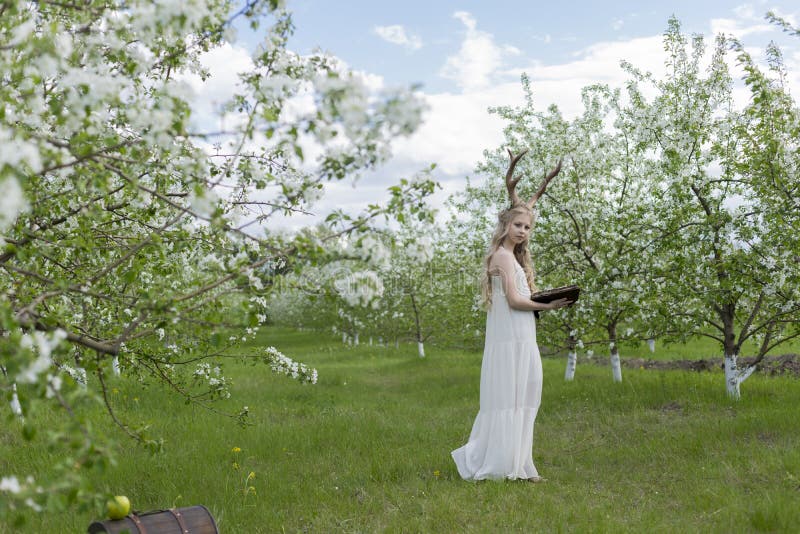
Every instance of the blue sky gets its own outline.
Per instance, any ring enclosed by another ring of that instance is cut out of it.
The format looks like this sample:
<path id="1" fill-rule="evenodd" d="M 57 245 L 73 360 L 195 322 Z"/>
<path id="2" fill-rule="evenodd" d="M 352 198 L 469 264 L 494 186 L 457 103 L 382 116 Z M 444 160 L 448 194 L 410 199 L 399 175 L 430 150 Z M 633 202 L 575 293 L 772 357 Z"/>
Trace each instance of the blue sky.
<path id="1" fill-rule="evenodd" d="M 663 32 L 670 16 L 674 15 L 681 21 L 685 32 L 710 34 L 714 19 L 746 20 L 752 23 L 770 9 L 786 14 L 797 14 L 800 10 L 796 2 L 695 0 L 647 2 L 629 0 L 609 2 L 593 0 L 558 2 L 495 0 L 497 1 L 410 0 L 399 2 L 356 0 L 332 2 L 328 0 L 287 0 L 286 5 L 292 13 L 297 28 L 291 44 L 299 53 L 310 52 L 316 45 L 342 59 L 355 69 L 382 75 L 389 85 L 421 83 L 425 92 L 455 90 L 454 81 L 441 77 L 441 70 L 447 59 L 459 50 L 466 30 L 465 25 L 454 14 L 458 12 L 468 12 L 476 22 L 477 30 L 491 35 L 498 45 L 516 48 L 520 54 L 505 59 L 511 64 L 537 61 L 547 64 L 567 63 L 593 44 L 606 41 L 621 41 L 657 35 Z M 419 48 L 390 43 L 379 36 L 376 27 L 402 26 L 407 37 L 418 38 Z"/>
<path id="2" fill-rule="evenodd" d="M 355 212 L 368 203 L 381 202 L 387 186 L 436 162 L 434 177 L 444 186 L 434 201 L 441 204 L 448 195 L 464 187 L 467 175 L 477 182 L 486 178 L 473 173 L 485 150 L 494 150 L 503 143 L 501 121 L 486 111 L 491 106 L 523 104 L 520 75 L 527 72 L 531 80 L 538 109 L 555 103 L 568 118 L 581 112 L 580 89 L 596 82 L 620 88 L 628 78 L 618 66 L 621 59 L 657 74 L 663 67 L 662 35 L 672 14 L 680 20 L 685 34 L 700 33 L 711 43 L 718 32 L 738 36 L 754 57 L 758 58 L 771 39 L 781 44 L 790 76 L 788 81 L 796 100 L 800 92 L 800 38 L 789 36 L 763 19 L 769 9 L 800 26 L 800 7 L 796 0 L 704 1 L 673 0 L 668 2 L 533 1 L 413 0 L 388 2 L 375 0 L 285 0 L 296 27 L 289 47 L 302 55 L 320 47 L 369 80 L 370 87 L 418 86 L 428 108 L 422 125 L 412 137 L 396 141 L 392 159 L 381 168 L 362 177 L 355 188 L 351 184 L 333 183 L 316 211 L 321 216 L 336 206 Z M 241 47 L 218 56 L 210 70 L 228 70 L 239 61 L 244 65 L 251 39 L 243 31 Z M 310 222 L 295 218 L 286 224 L 294 228 Z M 741 103 L 750 96 L 742 86 L 737 92 Z"/>

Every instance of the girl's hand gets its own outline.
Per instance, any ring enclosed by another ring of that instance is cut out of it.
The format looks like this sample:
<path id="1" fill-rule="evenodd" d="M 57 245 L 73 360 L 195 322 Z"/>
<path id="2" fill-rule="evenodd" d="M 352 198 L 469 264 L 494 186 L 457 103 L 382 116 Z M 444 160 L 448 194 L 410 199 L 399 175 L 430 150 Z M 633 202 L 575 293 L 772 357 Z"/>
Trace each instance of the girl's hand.
<path id="1" fill-rule="evenodd" d="M 574 301 L 564 298 L 554 300 L 549 303 L 549 310 L 553 310 L 557 309 L 571 305 Z"/>

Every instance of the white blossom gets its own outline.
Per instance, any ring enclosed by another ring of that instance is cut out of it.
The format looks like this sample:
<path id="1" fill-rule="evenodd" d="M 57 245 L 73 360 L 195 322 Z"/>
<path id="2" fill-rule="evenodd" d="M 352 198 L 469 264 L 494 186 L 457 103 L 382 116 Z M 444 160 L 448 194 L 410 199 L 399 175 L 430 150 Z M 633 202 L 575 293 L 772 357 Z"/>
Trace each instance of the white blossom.
<path id="1" fill-rule="evenodd" d="M 79 384 L 84 386 L 86 385 L 87 377 L 85 369 L 81 368 L 76 369 L 68 365 L 63 364 L 60 369 L 68 375 Z"/>
<path id="2" fill-rule="evenodd" d="M 208 218 L 213 214 L 219 199 L 217 195 L 212 190 L 206 190 L 199 194 L 193 190 L 189 196 L 189 203 L 192 209 L 201 217 Z"/>
<path id="3" fill-rule="evenodd" d="M 13 383 L 13 389 L 12 398 L 10 402 L 10 406 L 12 411 L 15 415 L 19 417 L 23 417 L 23 413 L 21 404 L 18 397 L 17 390 L 17 385 Z"/>
<path id="4" fill-rule="evenodd" d="M 46 398 L 51 398 L 55 397 L 56 393 L 60 391 L 62 384 L 62 380 L 61 376 L 57 375 L 52 375 L 48 374 L 46 379 L 48 386 L 46 394 Z"/>
<path id="5" fill-rule="evenodd" d="M 17 375 L 16 380 L 21 383 L 35 383 L 39 375 L 50 368 L 52 364 L 51 353 L 67 336 L 65 330 L 58 329 L 49 335 L 42 332 L 36 331 L 31 334 L 25 334 L 21 341 L 21 346 L 38 352 L 38 356 L 28 367 L 24 369 Z"/>
<path id="6" fill-rule="evenodd" d="M 231 394 L 228 388 L 228 383 L 226 377 L 222 375 L 222 369 L 218 366 L 211 367 L 209 363 L 204 362 L 197 364 L 193 376 L 197 383 L 204 383 L 208 385 L 212 395 L 224 398 L 230 398 Z"/>
<path id="7" fill-rule="evenodd" d="M 29 497 L 24 500 L 25 504 L 36 512 L 40 512 L 42 511 L 42 507 L 31 498 Z"/>
<path id="8" fill-rule="evenodd" d="M 0 491 L 16 494 L 20 493 L 22 488 L 16 476 L 11 476 L 7 477 L 3 477 L 0 481 Z"/>
<path id="9" fill-rule="evenodd" d="M 251 287 L 259 291 L 263 290 L 264 288 L 263 284 L 260 278 L 258 278 L 252 270 L 248 272 L 248 281 Z"/>
<path id="10" fill-rule="evenodd" d="M 426 263 L 432 259 L 434 254 L 432 239 L 428 236 L 422 236 L 407 245 L 404 250 L 405 252 L 412 261 L 418 264 L 422 264 Z"/>
<path id="11" fill-rule="evenodd" d="M 272 370 L 277 373 L 286 375 L 305 383 L 317 384 L 318 376 L 317 369 L 310 368 L 304 364 L 297 362 L 286 356 L 274 347 L 270 346 L 265 349 L 267 356 L 267 360 L 270 364 Z"/>
<path id="12" fill-rule="evenodd" d="M 382 281 L 374 271 L 359 271 L 351 274 L 334 282 L 334 286 L 339 295 L 351 306 L 360 306 L 365 307 L 369 305 L 376 307 L 378 300 L 383 294 L 384 290 L 384 286 Z"/>
<path id="13" fill-rule="evenodd" d="M 16 178 L 12 177 L 8 177 L 4 179 L 0 179 L 0 232 L 2 232 L 12 224 L 20 213 L 28 210 L 28 205 L 21 187 Z M 3 164 L 3 154 L 0 152 L 0 168 Z M 3 143 L 2 136 L 0 136 L 0 151 L 3 151 L 2 145 Z M 0 236 L 0 246 L 4 241 Z"/>

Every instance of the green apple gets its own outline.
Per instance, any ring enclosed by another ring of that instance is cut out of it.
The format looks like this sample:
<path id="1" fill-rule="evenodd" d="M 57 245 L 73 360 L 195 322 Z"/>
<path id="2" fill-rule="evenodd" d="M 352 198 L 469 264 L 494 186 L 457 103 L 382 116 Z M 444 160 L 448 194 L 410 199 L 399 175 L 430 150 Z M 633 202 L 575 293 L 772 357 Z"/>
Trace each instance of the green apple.
<path id="1" fill-rule="evenodd" d="M 117 520 L 122 519 L 130 513 L 131 507 L 129 499 L 125 496 L 115 496 L 114 498 L 107 501 L 107 505 L 108 517 L 113 520 Z"/>

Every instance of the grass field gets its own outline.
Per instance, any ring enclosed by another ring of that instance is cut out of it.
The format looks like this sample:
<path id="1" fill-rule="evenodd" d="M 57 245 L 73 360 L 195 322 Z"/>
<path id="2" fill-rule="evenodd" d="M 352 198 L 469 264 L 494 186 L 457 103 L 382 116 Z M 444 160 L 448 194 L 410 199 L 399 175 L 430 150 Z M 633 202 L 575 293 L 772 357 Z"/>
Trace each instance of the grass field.
<path id="1" fill-rule="evenodd" d="M 720 343 L 708 337 L 699 337 L 686 344 L 678 343 L 665 344 L 660 339 L 655 342 L 655 352 L 651 352 L 647 344 L 643 342 L 637 345 L 624 344 L 619 347 L 621 358 L 644 358 L 660 360 L 694 360 L 716 358 L 721 359 L 723 354 Z M 794 340 L 773 348 L 767 355 L 796 354 L 800 353 L 800 340 Z M 754 356 L 758 350 L 756 344 L 748 341 L 744 344 L 740 356 Z M 594 357 L 598 359 L 608 359 L 610 350 L 605 346 L 600 347 L 594 346 Z M 579 356 L 583 356 L 587 350 L 579 351 Z"/>
<path id="2" fill-rule="evenodd" d="M 133 422 L 148 422 L 166 441 L 166 452 L 154 456 L 125 438 L 96 411 L 86 414 L 96 428 L 119 439 L 118 464 L 94 484 L 112 493 L 128 495 L 138 510 L 205 504 L 210 509 L 223 533 L 341 532 L 796 532 L 800 523 L 800 381 L 786 377 L 770 378 L 754 375 L 743 384 L 741 402 L 726 400 L 721 373 L 625 370 L 623 384 L 612 383 L 608 367 L 578 366 L 575 382 L 563 382 L 564 360 L 546 358 L 543 402 L 536 426 L 533 460 L 548 483 L 534 485 L 520 482 L 464 482 L 459 478 L 448 453 L 465 442 L 478 407 L 480 354 L 429 348 L 426 360 L 416 357 L 416 346 L 349 348 L 326 336 L 271 328 L 261 333 L 264 343 L 278 346 L 289 356 L 317 367 L 321 379 L 314 387 L 273 375 L 263 366 L 230 365 L 225 372 L 234 379 L 234 400 L 219 404 L 234 409 L 248 404 L 255 426 L 243 429 L 230 420 L 186 405 L 164 391 L 117 380 L 115 400 Z M 40 445 L 22 442 L 13 423 L 0 429 L 0 474 L 43 473 L 57 459 Z M 72 512 L 41 517 L 31 514 L 22 533 L 83 532 L 98 512 Z M 12 532 L 10 527 L 0 525 L 0 533 Z"/>

